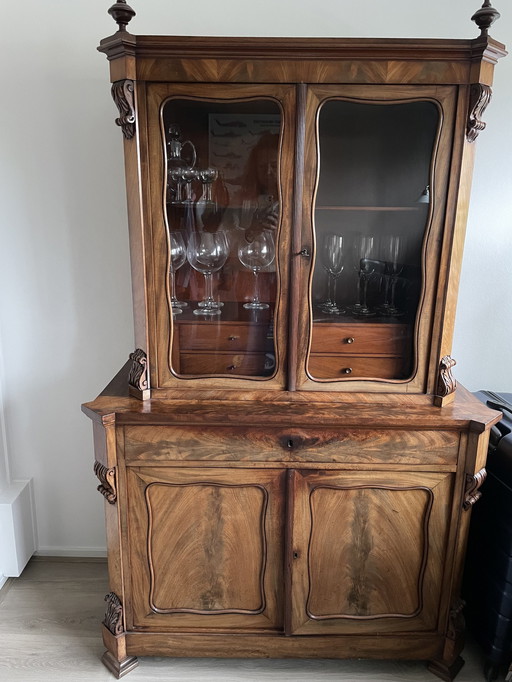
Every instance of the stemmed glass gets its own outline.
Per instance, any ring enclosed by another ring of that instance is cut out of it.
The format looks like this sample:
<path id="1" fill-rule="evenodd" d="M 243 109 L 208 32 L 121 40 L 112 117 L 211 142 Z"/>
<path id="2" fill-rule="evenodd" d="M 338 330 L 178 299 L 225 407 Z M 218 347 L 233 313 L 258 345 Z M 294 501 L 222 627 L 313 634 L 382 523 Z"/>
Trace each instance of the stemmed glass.
<path id="1" fill-rule="evenodd" d="M 238 256 L 241 263 L 253 272 L 255 279 L 253 300 L 244 304 L 243 308 L 254 310 L 261 310 L 269 308 L 269 304 L 259 301 L 259 291 L 258 274 L 263 268 L 268 266 L 274 261 L 275 255 L 275 247 L 273 234 L 266 230 L 264 230 L 250 242 L 243 244 L 238 251 Z"/>
<path id="2" fill-rule="evenodd" d="M 193 203 L 192 188 L 192 181 L 198 178 L 198 171 L 192 168 L 181 168 L 181 178 L 185 183 L 185 199 L 182 201 L 185 203 Z"/>
<path id="3" fill-rule="evenodd" d="M 405 250 L 405 237 L 394 235 L 387 235 L 382 240 L 382 256 L 385 263 L 385 267 L 383 275 L 384 283 L 384 303 L 378 309 L 380 314 L 388 316 L 396 316 L 401 314 L 400 310 L 395 307 L 395 291 L 399 276 L 403 269 L 403 258 Z"/>
<path id="4" fill-rule="evenodd" d="M 209 167 L 198 171 L 198 176 L 202 184 L 203 190 L 203 200 L 208 202 L 212 201 L 212 186 L 213 182 L 217 179 L 218 175 L 218 171 L 213 168 Z"/>
<path id="5" fill-rule="evenodd" d="M 336 300 L 336 283 L 344 268 L 344 239 L 342 235 L 330 233 L 324 236 L 322 246 L 320 257 L 322 265 L 328 274 L 327 293 L 327 299 L 320 306 L 323 312 L 330 314 L 335 314 L 340 315 L 346 312 L 345 308 L 337 305 Z"/>
<path id="6" fill-rule="evenodd" d="M 375 263 L 372 259 L 374 255 L 376 247 L 376 240 L 374 236 L 362 235 L 356 235 L 353 247 L 354 267 L 358 274 L 358 302 L 351 306 L 351 311 L 354 315 L 367 317 L 375 315 L 375 312 L 370 309 L 367 304 L 367 294 L 368 284 L 372 276 L 375 272 Z"/>
<path id="7" fill-rule="evenodd" d="M 183 313 L 182 308 L 188 307 L 188 303 L 184 301 L 179 301 L 176 296 L 175 273 L 186 261 L 186 249 L 184 240 L 182 234 L 179 232 L 172 232 L 170 235 L 170 266 L 171 288 L 171 308 L 173 314 Z"/>
<path id="8" fill-rule="evenodd" d="M 175 189 L 174 199 L 172 203 L 177 204 L 182 204 L 182 178 L 183 168 L 179 167 L 170 169 L 168 174 L 174 185 Z"/>
<path id="9" fill-rule="evenodd" d="M 220 305 L 213 299 L 213 273 L 218 271 L 222 268 L 226 261 L 229 253 L 228 243 L 224 232 L 217 232 L 213 233 L 205 232 L 193 232 L 189 238 L 187 249 L 187 258 L 191 266 L 205 277 L 205 299 L 198 304 L 198 308 L 192 312 L 196 315 L 216 315 L 221 313 Z"/>

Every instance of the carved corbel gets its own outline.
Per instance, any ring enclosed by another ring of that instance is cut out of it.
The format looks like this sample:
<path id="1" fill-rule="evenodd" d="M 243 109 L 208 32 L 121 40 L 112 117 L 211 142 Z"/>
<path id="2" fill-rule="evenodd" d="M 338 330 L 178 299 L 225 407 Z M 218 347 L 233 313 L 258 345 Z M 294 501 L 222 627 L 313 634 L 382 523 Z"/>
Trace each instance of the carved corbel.
<path id="1" fill-rule="evenodd" d="M 108 630 L 115 636 L 121 635 L 124 631 L 123 626 L 123 608 L 119 597 L 113 592 L 109 592 L 104 599 L 107 602 L 107 606 L 105 616 L 103 623 Z"/>
<path id="2" fill-rule="evenodd" d="M 142 400 L 149 398 L 149 384 L 147 370 L 147 355 L 142 349 L 136 349 L 129 357 L 132 363 L 128 379 L 130 394 Z"/>
<path id="3" fill-rule="evenodd" d="M 112 96 L 121 116 L 114 121 L 119 126 L 120 126 L 126 139 L 132 139 L 135 133 L 135 124 L 136 118 L 134 104 L 134 81 L 127 79 L 113 82 L 111 90 Z"/>
<path id="4" fill-rule="evenodd" d="M 441 397 L 445 397 L 451 394 L 455 391 L 457 383 L 451 373 L 451 369 L 456 365 L 456 361 L 452 357 L 447 355 L 440 360 L 438 381 L 436 395 Z"/>
<path id="5" fill-rule="evenodd" d="M 463 508 L 464 510 L 468 510 L 481 498 L 482 494 L 479 489 L 486 479 L 487 473 L 485 468 L 483 468 L 475 474 L 466 474 L 466 480 L 464 497 Z"/>
<path id="6" fill-rule="evenodd" d="M 96 488 L 105 498 L 110 504 L 115 504 L 117 497 L 115 472 L 114 468 L 108 468 L 96 460 L 94 466 L 94 473 L 100 481 L 100 485 Z"/>
<path id="7" fill-rule="evenodd" d="M 454 604 L 450 610 L 448 623 L 447 636 L 449 639 L 456 640 L 464 632 L 465 626 L 465 622 L 463 614 L 463 610 L 465 606 L 464 600 L 458 599 Z"/>
<path id="8" fill-rule="evenodd" d="M 492 97 L 492 90 L 490 86 L 477 83 L 471 85 L 470 94 L 470 102 L 466 132 L 466 136 L 469 143 L 474 142 L 481 131 L 485 129 L 486 124 L 482 119 L 484 113 Z"/>

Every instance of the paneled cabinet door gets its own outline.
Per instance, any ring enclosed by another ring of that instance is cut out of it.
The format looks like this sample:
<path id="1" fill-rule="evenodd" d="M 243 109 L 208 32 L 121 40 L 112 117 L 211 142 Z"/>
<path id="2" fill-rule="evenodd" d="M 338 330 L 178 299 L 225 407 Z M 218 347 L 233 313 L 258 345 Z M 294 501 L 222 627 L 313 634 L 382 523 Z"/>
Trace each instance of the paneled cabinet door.
<path id="1" fill-rule="evenodd" d="M 151 369 L 152 388 L 184 387 L 182 379 L 201 381 L 197 386 L 216 388 L 253 388 L 261 381 L 267 389 L 285 387 L 288 281 L 295 131 L 296 88 L 288 84 L 151 83 L 147 91 L 149 178 L 145 203 L 151 208 L 151 220 L 146 227 L 148 283 Z"/>
<path id="2" fill-rule="evenodd" d="M 435 631 L 438 622 L 452 486 L 452 473 L 323 472 L 293 471 L 289 496 L 293 499 L 293 515 L 290 552 L 292 613 L 287 629 L 292 634 L 382 633 L 391 632 Z"/>
<path id="3" fill-rule="evenodd" d="M 129 467 L 128 472 L 128 530 L 130 538 L 131 598 L 132 610 L 128 609 L 128 627 L 132 629 L 195 630 L 282 630 L 282 609 L 280 591 L 282 580 L 283 472 L 272 470 L 183 469 L 146 467 Z"/>
<path id="4" fill-rule="evenodd" d="M 303 213 L 301 246 L 310 250 L 312 258 L 295 261 L 300 272 L 297 276 L 298 297 L 309 304 L 300 307 L 297 332 L 290 337 L 300 339 L 297 355 L 297 387 L 307 390 L 364 390 L 396 392 L 425 392 L 436 297 L 441 280 L 436 281 L 445 222 L 457 89 L 452 87 L 410 86 L 317 85 L 309 87 L 306 100 L 304 194 Z"/>

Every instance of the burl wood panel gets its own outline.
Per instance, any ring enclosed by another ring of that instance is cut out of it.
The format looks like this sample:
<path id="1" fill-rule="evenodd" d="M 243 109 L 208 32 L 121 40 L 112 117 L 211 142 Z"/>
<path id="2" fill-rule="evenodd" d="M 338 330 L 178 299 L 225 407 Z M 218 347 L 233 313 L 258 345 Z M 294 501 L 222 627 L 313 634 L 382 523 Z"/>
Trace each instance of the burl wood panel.
<path id="1" fill-rule="evenodd" d="M 139 578 L 132 581 L 135 626 L 211 628 L 269 628 L 278 626 L 281 613 L 277 607 L 276 586 L 282 563 L 280 556 L 281 512 L 281 499 L 278 493 L 283 474 L 275 471 L 261 472 L 214 470 L 136 470 L 129 471 L 129 484 L 132 496 L 129 518 L 133 567 Z"/>
<path id="2" fill-rule="evenodd" d="M 448 465 L 455 468 L 459 443 L 459 433 L 455 431 L 423 431 L 355 429 L 325 429 L 292 427 L 270 428 L 258 428 L 229 426 L 225 427 L 203 427 L 200 431 L 194 426 L 124 426 L 124 439 L 125 457 L 128 464 L 148 463 L 229 461 L 234 462 L 322 462 L 355 463 L 371 465 L 379 464 L 424 465 Z"/>
<path id="3" fill-rule="evenodd" d="M 451 474 L 368 473 L 308 472 L 293 472 L 291 479 L 294 501 L 291 552 L 292 604 L 291 634 L 306 634 L 390 632 L 429 630 L 436 627 L 443 570 L 443 560 L 447 539 L 452 483 Z"/>
<path id="4" fill-rule="evenodd" d="M 310 558 L 309 572 L 310 588 L 307 605 L 307 613 L 311 619 L 350 618 L 411 617 L 418 614 L 422 605 L 422 591 L 427 549 L 426 529 L 429 525 L 433 493 L 425 487 L 405 488 L 348 487 L 317 486 L 310 494 L 310 505 L 312 524 L 309 548 Z M 391 575 L 402 590 L 388 590 Z M 330 566 L 337 566 L 337 571 L 330 570 Z M 404 514 L 407 510 L 407 520 L 404 524 Z"/>
<path id="5" fill-rule="evenodd" d="M 146 488 L 145 494 L 149 520 L 148 543 L 148 556 L 151 572 L 150 606 L 152 610 L 161 613 L 261 613 L 265 607 L 263 580 L 267 556 L 267 545 L 264 527 L 269 495 L 264 487 L 256 484 L 234 486 L 215 483 L 199 482 L 186 484 L 152 483 Z M 244 567 L 240 571 L 240 560 Z"/>

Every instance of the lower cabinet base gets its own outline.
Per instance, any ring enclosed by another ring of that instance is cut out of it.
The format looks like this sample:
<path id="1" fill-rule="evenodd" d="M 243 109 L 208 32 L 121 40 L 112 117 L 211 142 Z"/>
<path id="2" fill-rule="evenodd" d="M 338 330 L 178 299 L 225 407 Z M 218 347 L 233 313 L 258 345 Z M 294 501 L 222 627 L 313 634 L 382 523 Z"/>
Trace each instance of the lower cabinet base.
<path id="1" fill-rule="evenodd" d="M 138 659 L 132 656 L 125 658 L 121 661 L 118 661 L 112 653 L 106 650 L 102 657 L 102 662 L 113 675 L 118 679 L 124 676 L 138 666 Z"/>
<path id="2" fill-rule="evenodd" d="M 443 662 L 435 660 L 433 661 L 429 661 L 428 666 L 429 671 L 441 679 L 447 682 L 452 682 L 465 663 L 462 657 L 458 656 L 454 662 L 450 666 Z"/>
<path id="3" fill-rule="evenodd" d="M 119 679 L 138 665 L 137 656 L 156 656 L 202 658 L 280 658 L 345 659 L 358 658 L 428 660 L 428 669 L 435 675 L 448 682 L 453 680 L 464 663 L 460 656 L 451 665 L 441 660 L 445 640 L 436 636 L 321 636 L 305 636 L 289 637 L 282 635 L 261 635 L 239 634 L 234 635 L 170 633 L 139 633 L 127 632 L 116 637 L 104 638 L 105 646 L 112 646 L 114 651 L 106 651 L 102 659 L 106 667 Z M 123 658 L 118 662 L 117 657 Z"/>

